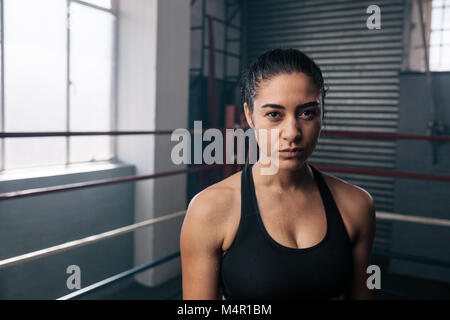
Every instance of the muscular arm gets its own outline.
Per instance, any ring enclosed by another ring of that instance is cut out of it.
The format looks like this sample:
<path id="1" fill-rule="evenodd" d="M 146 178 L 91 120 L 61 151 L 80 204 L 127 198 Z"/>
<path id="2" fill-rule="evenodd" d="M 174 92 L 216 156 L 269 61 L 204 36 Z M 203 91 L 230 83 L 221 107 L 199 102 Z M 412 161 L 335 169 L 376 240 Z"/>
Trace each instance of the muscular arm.
<path id="1" fill-rule="evenodd" d="M 208 192 L 204 192 L 193 198 L 190 204 L 181 230 L 180 243 L 182 270 L 183 299 L 187 299 L 191 300 L 196 299 L 219 299 L 219 273 L 221 253 L 221 236 L 218 228 L 217 213 L 217 208 L 214 208 L 213 202 Z"/>
<path id="2" fill-rule="evenodd" d="M 373 199 L 365 190 L 364 193 L 358 202 L 359 214 L 355 215 L 355 221 L 358 226 L 358 232 L 353 245 L 353 266 L 354 270 L 352 282 L 350 290 L 344 297 L 348 299 L 371 299 L 372 293 L 367 287 L 366 283 L 368 276 L 366 272 L 368 266 L 369 266 L 374 235 L 375 233 L 375 209 Z"/>

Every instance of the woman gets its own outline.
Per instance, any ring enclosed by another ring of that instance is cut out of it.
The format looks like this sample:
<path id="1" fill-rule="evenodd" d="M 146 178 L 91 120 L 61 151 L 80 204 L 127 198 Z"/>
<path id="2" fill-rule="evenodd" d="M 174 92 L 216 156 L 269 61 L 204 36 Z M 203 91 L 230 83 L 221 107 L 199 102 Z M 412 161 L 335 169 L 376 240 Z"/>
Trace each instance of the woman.
<path id="1" fill-rule="evenodd" d="M 366 285 L 367 276 L 366 271 L 370 261 L 370 255 L 375 229 L 375 212 L 373 200 L 369 193 L 334 176 L 321 172 L 307 162 L 318 141 L 322 125 L 325 93 L 324 83 L 320 69 L 309 57 L 294 49 L 275 49 L 265 53 L 244 73 L 242 87 L 245 114 L 248 124 L 255 130 L 257 137 L 261 129 L 278 129 L 278 144 L 279 152 L 278 171 L 274 174 L 260 174 L 265 165 L 259 160 L 254 164 L 246 165 L 243 170 L 207 188 L 195 196 L 190 202 L 182 228 L 180 240 L 184 299 L 220 299 L 222 294 L 227 299 L 292 299 L 309 298 L 332 299 L 368 299 L 372 296 Z M 269 141 L 266 150 L 273 150 L 275 144 Z"/>

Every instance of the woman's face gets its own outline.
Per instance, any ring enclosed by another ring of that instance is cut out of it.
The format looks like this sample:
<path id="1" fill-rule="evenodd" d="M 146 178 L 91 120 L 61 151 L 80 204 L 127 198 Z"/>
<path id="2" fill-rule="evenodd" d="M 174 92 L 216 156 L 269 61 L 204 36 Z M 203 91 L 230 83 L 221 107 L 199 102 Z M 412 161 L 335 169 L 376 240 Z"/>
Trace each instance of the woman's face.
<path id="1" fill-rule="evenodd" d="M 320 92 L 309 76 L 302 73 L 294 73 L 290 74 L 280 74 L 266 80 L 262 80 L 255 96 L 253 112 L 252 114 L 245 102 L 244 107 L 247 120 L 251 127 L 255 130 L 260 151 L 267 150 L 267 156 L 271 155 L 277 147 L 279 158 L 278 165 L 280 169 L 296 169 L 304 164 L 312 153 L 319 137 L 322 125 L 322 112 Z M 299 153 L 294 155 L 281 151 L 288 148 L 299 148 L 303 150 Z M 261 145 L 262 141 L 260 137 L 263 132 L 262 128 L 266 130 L 267 144 L 265 150 Z M 278 145 L 271 137 L 271 129 L 278 129 Z"/>

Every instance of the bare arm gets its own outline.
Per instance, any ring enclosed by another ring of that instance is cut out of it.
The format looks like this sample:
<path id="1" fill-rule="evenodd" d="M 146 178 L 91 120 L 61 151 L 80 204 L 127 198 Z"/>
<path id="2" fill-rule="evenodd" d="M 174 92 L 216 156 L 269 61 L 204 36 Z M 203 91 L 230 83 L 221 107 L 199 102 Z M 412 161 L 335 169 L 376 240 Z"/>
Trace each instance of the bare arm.
<path id="1" fill-rule="evenodd" d="M 222 241 L 218 226 L 217 215 L 217 210 L 211 198 L 211 192 L 205 191 L 193 198 L 188 208 L 181 232 L 180 241 L 182 273 L 183 299 L 187 299 L 191 300 L 196 299 L 219 299 L 219 273 L 221 254 L 221 245 Z"/>
<path id="2" fill-rule="evenodd" d="M 375 209 L 372 197 L 367 192 L 363 196 L 359 205 L 359 212 L 357 222 L 359 226 L 358 233 L 353 246 L 353 264 L 354 272 L 350 291 L 344 296 L 348 299 L 371 299 L 373 293 L 367 287 L 366 283 L 368 276 L 366 272 L 368 265 L 369 267 L 374 234 L 375 236 Z"/>

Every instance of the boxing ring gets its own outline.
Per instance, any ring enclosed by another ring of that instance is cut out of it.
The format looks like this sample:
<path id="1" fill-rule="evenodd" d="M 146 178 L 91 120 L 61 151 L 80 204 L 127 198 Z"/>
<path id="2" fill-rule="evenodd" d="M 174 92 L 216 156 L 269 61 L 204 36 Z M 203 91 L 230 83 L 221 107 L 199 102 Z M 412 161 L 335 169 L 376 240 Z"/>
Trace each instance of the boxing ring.
<path id="1" fill-rule="evenodd" d="M 0 272 L 5 268 L 58 253 L 144 228 L 155 226 L 159 223 L 184 216 L 185 210 L 147 220 L 86 237 L 39 250 L 0 260 Z M 100 186 L 152 179 L 173 175 L 208 171 L 227 166 L 222 164 L 203 165 L 187 169 L 161 172 L 152 174 L 128 176 L 119 178 L 96 180 L 88 182 L 77 183 L 9 192 L 0 194 L 0 201 L 7 201 L 27 197 L 32 197 L 50 193 L 67 192 L 74 190 L 91 188 Z M 133 268 L 100 281 L 61 297 L 57 300 L 75 299 L 131 276 L 163 264 L 180 256 L 180 252 L 178 251 L 161 258 Z M 450 176 L 425 174 L 384 170 L 366 169 L 349 167 L 316 165 L 319 170 L 326 171 L 341 172 L 410 179 L 432 180 L 442 182 L 450 182 Z M 110 136 L 159 134 L 163 135 L 172 134 L 171 130 L 166 131 L 122 131 L 100 132 L 54 132 L 0 133 L 0 139 L 28 137 L 83 136 L 106 135 Z M 372 139 L 406 139 L 411 140 L 450 141 L 450 136 L 422 136 L 416 135 L 351 132 L 322 131 L 322 135 L 327 136 L 354 137 Z M 446 227 L 450 227 L 450 220 L 407 215 L 402 213 L 376 211 L 376 219 Z M 390 251 L 372 250 L 372 256 L 381 256 L 425 264 L 447 268 L 450 268 L 450 261 L 442 260 Z M 403 293 L 388 289 L 376 289 L 376 291 L 383 292 L 405 298 L 411 297 Z"/>

